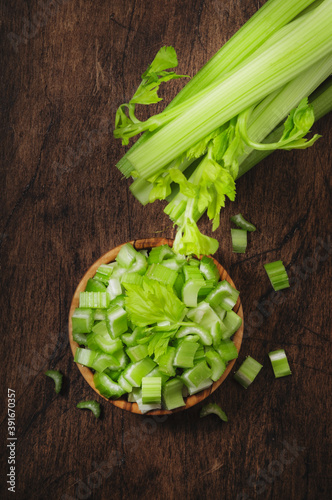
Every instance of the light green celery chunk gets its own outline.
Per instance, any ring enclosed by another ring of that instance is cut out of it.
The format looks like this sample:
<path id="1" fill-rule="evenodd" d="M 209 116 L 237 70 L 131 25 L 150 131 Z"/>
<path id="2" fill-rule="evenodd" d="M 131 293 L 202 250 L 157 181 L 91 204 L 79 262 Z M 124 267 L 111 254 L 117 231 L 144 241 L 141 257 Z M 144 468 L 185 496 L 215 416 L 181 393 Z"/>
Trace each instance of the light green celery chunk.
<path id="1" fill-rule="evenodd" d="M 92 328 L 92 332 L 99 335 L 109 337 L 109 335 L 105 320 L 102 320 L 95 324 Z"/>
<path id="2" fill-rule="evenodd" d="M 201 272 L 207 280 L 213 280 L 217 282 L 220 280 L 220 275 L 217 267 L 212 258 L 205 256 L 201 259 L 200 264 L 200 270 Z"/>
<path id="3" fill-rule="evenodd" d="M 194 360 L 194 364 L 196 364 L 200 361 L 204 360 L 205 358 L 205 348 L 202 346 L 200 346 L 196 352 Z"/>
<path id="4" fill-rule="evenodd" d="M 80 345 L 88 346 L 87 338 L 87 334 L 83 333 L 73 333 L 73 340 Z"/>
<path id="5" fill-rule="evenodd" d="M 116 352 L 122 348 L 122 343 L 119 338 L 114 340 L 109 337 L 111 336 L 105 337 L 98 334 L 90 334 L 88 337 L 88 345 L 90 349 L 100 350 L 108 354 L 112 354 Z"/>
<path id="6" fill-rule="evenodd" d="M 120 369 L 124 370 L 129 363 L 129 359 L 124 350 L 122 348 L 113 353 L 113 356 L 118 360 Z"/>
<path id="7" fill-rule="evenodd" d="M 226 369 L 226 365 L 224 361 L 219 354 L 215 350 L 211 349 L 205 354 L 206 360 L 211 370 L 211 376 L 210 376 L 213 381 L 217 381 L 222 375 Z"/>
<path id="8" fill-rule="evenodd" d="M 141 413 L 142 414 L 148 413 L 150 411 L 161 409 L 161 403 L 153 404 L 143 404 L 142 400 L 141 398 L 136 400 L 136 402 Z"/>
<path id="9" fill-rule="evenodd" d="M 189 369 L 184 371 L 182 377 L 183 381 L 187 386 L 186 381 L 188 381 L 196 387 L 198 387 L 202 382 L 208 378 L 211 378 L 212 371 L 211 370 L 208 366 L 206 362 L 207 361 L 200 361 L 199 363 L 192 368 Z"/>
<path id="10" fill-rule="evenodd" d="M 107 292 L 109 296 L 111 301 L 117 297 L 118 296 L 122 295 L 123 291 L 122 290 L 120 279 L 118 277 L 114 277 L 109 280 L 109 283 L 107 288 Z"/>
<path id="11" fill-rule="evenodd" d="M 183 273 L 179 273 L 174 284 L 174 289 L 177 296 L 180 300 L 182 297 L 182 290 L 184 283 L 184 278 L 182 274 Z"/>
<path id="12" fill-rule="evenodd" d="M 106 310 L 104 309 L 95 309 L 94 312 L 94 321 L 104 321 L 106 318 Z"/>
<path id="13" fill-rule="evenodd" d="M 72 327 L 73 333 L 90 333 L 92 329 L 93 325 L 93 310 L 86 308 L 76 308 L 72 316 Z"/>
<path id="14" fill-rule="evenodd" d="M 211 345 L 213 340 L 211 335 L 208 330 L 205 329 L 199 325 L 194 323 L 191 324 L 193 325 L 184 326 L 179 329 L 176 335 L 176 338 L 182 338 L 188 335 L 194 334 L 199 336 L 202 344 L 205 345 Z"/>
<path id="15" fill-rule="evenodd" d="M 175 376 L 174 360 L 176 352 L 176 349 L 173 347 L 167 347 L 166 353 L 159 357 L 158 361 L 159 369 L 161 372 L 169 376 Z"/>
<path id="16" fill-rule="evenodd" d="M 162 381 L 162 377 L 143 377 L 142 382 L 142 404 L 160 404 L 161 402 Z"/>
<path id="17" fill-rule="evenodd" d="M 242 229 L 231 229 L 231 233 L 233 252 L 236 253 L 245 253 L 247 246 L 247 231 Z"/>
<path id="18" fill-rule="evenodd" d="M 108 307 L 110 302 L 109 295 L 105 292 L 81 292 L 79 298 L 80 309 L 81 308 L 95 308 L 93 309 L 99 308 L 104 309 Z"/>
<path id="19" fill-rule="evenodd" d="M 121 337 L 122 341 L 129 347 L 132 347 L 136 345 L 139 339 L 145 336 L 145 332 L 143 328 L 137 326 L 131 334 L 127 333 L 123 334 Z"/>
<path id="20" fill-rule="evenodd" d="M 248 356 L 234 375 L 234 379 L 239 383 L 246 389 L 254 380 L 262 368 L 263 366 L 255 360 L 252 357 Z"/>
<path id="21" fill-rule="evenodd" d="M 150 265 L 154 263 L 157 264 L 157 263 L 161 263 L 165 260 L 174 258 L 175 256 L 174 251 L 167 245 L 162 245 L 157 247 L 153 247 L 150 252 L 148 258 L 148 264 Z"/>
<path id="22" fill-rule="evenodd" d="M 99 280 L 98 279 L 90 278 L 87 283 L 85 291 L 88 292 L 104 292 L 106 291 L 106 287 L 104 283 L 103 283 Z"/>
<path id="23" fill-rule="evenodd" d="M 220 406 L 215 403 L 212 403 L 205 405 L 202 409 L 200 413 L 200 417 L 204 417 L 211 414 L 215 414 L 223 421 L 227 422 L 228 420 L 227 416 L 224 411 L 220 408 Z"/>
<path id="24" fill-rule="evenodd" d="M 93 360 L 90 367 L 96 371 L 98 372 L 102 372 L 106 370 L 107 367 L 111 370 L 117 370 L 119 367 L 119 363 L 116 358 L 109 354 L 101 353 L 97 353 Z"/>
<path id="25" fill-rule="evenodd" d="M 110 377 L 113 381 L 117 382 L 120 377 L 122 373 L 122 371 L 121 369 L 117 370 L 111 370 L 108 368 L 107 367 L 104 371 L 104 373 Z"/>
<path id="26" fill-rule="evenodd" d="M 117 296 L 110 302 L 110 308 L 114 306 L 118 306 L 124 308 L 125 304 L 125 296 L 126 295 L 122 294 Z M 106 320 L 106 315 L 105 318 Z"/>
<path id="27" fill-rule="evenodd" d="M 253 232 L 256 231 L 256 227 L 251 223 L 246 220 L 241 213 L 239 213 L 229 219 L 232 221 L 230 222 L 232 222 L 240 228 L 244 230 L 249 232 Z"/>
<path id="28" fill-rule="evenodd" d="M 91 368 L 93 364 L 94 359 L 98 353 L 94 351 L 87 349 L 81 348 L 77 348 L 76 352 L 75 353 L 74 360 L 75 362 L 80 364 Z"/>
<path id="29" fill-rule="evenodd" d="M 113 306 L 106 312 L 106 324 L 110 335 L 113 340 L 118 337 L 127 331 L 128 327 L 127 318 L 127 313 L 122 307 L 118 306 Z"/>
<path id="30" fill-rule="evenodd" d="M 194 385 L 188 378 L 184 373 L 181 377 L 188 390 L 188 394 L 191 395 L 195 394 L 204 390 L 211 386 L 213 382 L 211 378 L 208 378 L 204 380 L 197 386 Z"/>
<path id="31" fill-rule="evenodd" d="M 200 290 L 200 289 L 204 287 L 204 281 L 198 280 L 189 279 L 189 280 L 185 282 L 182 288 L 182 300 L 187 307 L 195 307 L 197 306 L 198 294 Z"/>
<path id="32" fill-rule="evenodd" d="M 118 398 L 124 394 L 125 392 L 122 387 L 111 379 L 106 373 L 102 373 L 96 372 L 94 375 L 94 382 L 97 389 L 101 394 L 108 398 Z"/>
<path id="33" fill-rule="evenodd" d="M 132 386 L 128 383 L 126 379 L 124 377 L 122 372 L 118 379 L 118 383 L 120 386 L 125 392 L 130 393 L 132 390 Z M 129 402 L 129 399 L 128 400 Z"/>
<path id="34" fill-rule="evenodd" d="M 127 355 L 128 355 L 132 362 L 135 362 L 140 360 L 148 356 L 148 349 L 145 343 L 141 345 L 137 345 L 130 347 L 129 346 L 126 350 Z"/>
<path id="35" fill-rule="evenodd" d="M 216 306 L 222 306 L 225 310 L 230 311 L 235 305 L 239 296 L 239 292 L 230 285 L 227 280 L 223 280 L 222 282 L 218 283 L 215 289 L 206 297 L 205 301 L 208 302 L 213 309 Z"/>
<path id="36" fill-rule="evenodd" d="M 219 344 L 215 346 L 215 349 L 226 363 L 227 363 L 232 360 L 238 358 L 238 352 L 234 343 L 232 340 L 222 340 Z"/>
<path id="37" fill-rule="evenodd" d="M 273 262 L 263 265 L 267 273 L 271 283 L 275 291 L 278 291 L 290 287 L 287 272 L 281 260 Z"/>
<path id="38" fill-rule="evenodd" d="M 164 406 L 168 410 L 172 410 L 180 407 L 185 405 L 182 394 L 183 382 L 180 378 L 175 378 L 166 382 L 163 388 L 162 393 L 162 398 Z"/>
<path id="39" fill-rule="evenodd" d="M 143 377 L 145 377 L 157 365 L 152 359 L 147 357 L 135 363 L 130 363 L 126 368 L 123 373 L 124 378 L 126 379 L 128 383 L 134 387 L 140 387 L 142 382 Z"/>
<path id="40" fill-rule="evenodd" d="M 113 272 L 113 268 L 111 265 L 107 264 L 102 264 L 97 270 L 96 275 L 95 273 L 95 278 L 98 279 L 104 283 L 108 283 L 109 280 Z"/>
<path id="41" fill-rule="evenodd" d="M 177 272 L 161 264 L 151 264 L 146 273 L 146 276 L 153 280 L 157 280 L 165 285 L 173 286 L 176 280 L 177 276 Z"/>
<path id="42" fill-rule="evenodd" d="M 162 265 L 167 268 L 178 273 L 184 265 L 184 264 L 183 260 L 182 262 L 176 259 L 177 258 L 171 258 L 173 259 L 168 259 L 163 261 Z M 178 274 L 177 273 L 177 278 L 178 276 Z"/>
<path id="43" fill-rule="evenodd" d="M 199 347 L 199 343 L 187 341 L 183 340 L 179 345 L 176 350 L 174 361 L 174 366 L 185 368 L 190 368 L 194 366 L 194 359 L 196 352 Z"/>
<path id="44" fill-rule="evenodd" d="M 286 354 L 283 348 L 279 350 L 273 351 L 269 353 L 269 357 L 271 362 L 275 377 L 278 378 L 286 376 L 291 375 L 291 371 L 289 365 Z"/>
<path id="45" fill-rule="evenodd" d="M 224 340 L 229 339 L 240 327 L 242 323 L 242 321 L 241 317 L 237 315 L 234 311 L 228 311 L 225 317 L 221 323 L 221 339 Z"/>
<path id="46" fill-rule="evenodd" d="M 158 366 L 156 366 L 150 373 L 145 376 L 150 377 L 161 377 L 162 381 L 162 385 L 163 384 L 169 379 L 169 376 L 161 372 Z"/>
<path id="47" fill-rule="evenodd" d="M 121 278 L 121 283 L 130 283 L 135 284 L 139 286 L 142 286 L 143 280 L 143 276 L 136 272 L 127 272 L 123 274 Z"/>
<path id="48" fill-rule="evenodd" d="M 123 245 L 120 250 L 115 260 L 122 267 L 129 269 L 131 265 L 135 262 L 136 258 L 136 254 L 138 253 L 133 247 L 131 244 L 127 243 L 127 244 Z"/>

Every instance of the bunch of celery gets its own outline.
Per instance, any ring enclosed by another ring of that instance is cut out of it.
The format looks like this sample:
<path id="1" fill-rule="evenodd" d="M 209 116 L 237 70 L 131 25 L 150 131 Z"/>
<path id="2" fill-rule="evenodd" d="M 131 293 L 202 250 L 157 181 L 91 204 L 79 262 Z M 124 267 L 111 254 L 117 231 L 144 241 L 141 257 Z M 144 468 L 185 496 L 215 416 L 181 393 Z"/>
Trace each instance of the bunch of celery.
<path id="1" fill-rule="evenodd" d="M 130 102 L 120 106 L 117 112 L 114 135 L 127 145 L 130 138 L 140 133 L 144 133 L 117 165 L 125 177 L 133 176 L 135 180 L 129 189 L 144 204 L 161 198 L 170 201 L 164 210 L 178 228 L 174 246 L 176 252 L 184 254 L 214 254 L 219 246 L 217 240 L 201 234 L 196 223 L 205 212 L 213 222 L 213 232 L 219 227 L 221 207 L 225 206 L 226 197 L 235 200 L 237 178 L 253 166 L 252 155 L 258 151 L 263 156 L 277 149 L 303 149 L 312 145 L 319 137 L 305 138 L 315 120 L 314 108 L 307 99 L 332 73 L 332 0 L 269 0 L 217 53 L 182 90 L 164 111 L 142 122 L 135 114 L 137 104 L 149 104 L 160 100 L 157 93 L 160 83 L 182 76 L 168 70 L 177 66 L 176 54 L 172 47 L 163 47 L 143 75 L 141 84 Z M 325 90 L 323 115 L 332 108 L 329 84 Z M 278 128 L 271 141 L 265 139 L 286 118 L 283 129 Z"/>

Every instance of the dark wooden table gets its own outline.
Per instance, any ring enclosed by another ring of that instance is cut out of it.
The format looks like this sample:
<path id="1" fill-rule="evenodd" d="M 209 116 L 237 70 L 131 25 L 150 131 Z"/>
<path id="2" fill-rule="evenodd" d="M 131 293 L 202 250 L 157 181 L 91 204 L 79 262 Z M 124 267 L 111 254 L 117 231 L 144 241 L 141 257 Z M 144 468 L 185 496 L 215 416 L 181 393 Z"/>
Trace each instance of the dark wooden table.
<path id="1" fill-rule="evenodd" d="M 183 499 L 297 499 L 320 500 L 329 498 L 330 388 L 329 285 L 332 243 L 329 237 L 330 223 L 332 116 L 323 118 L 313 129 L 324 136 L 310 151 L 276 153 L 237 182 L 237 200 L 224 209 L 221 226 L 216 233 L 221 245 L 217 255 L 241 291 L 246 324 L 246 335 L 236 367 L 249 354 L 265 366 L 255 382 L 247 391 L 230 378 L 208 400 L 219 403 L 230 417 L 227 425 L 212 417 L 199 420 L 200 406 L 163 420 L 129 414 L 102 401 L 103 417 L 97 422 L 91 413 L 75 409 L 77 401 L 96 397 L 75 366 L 68 344 L 67 316 L 74 289 L 88 267 L 103 253 L 122 242 L 142 237 L 173 236 L 174 232 L 159 203 L 144 208 L 132 197 L 126 181 L 114 166 L 124 150 L 111 136 L 116 106 L 129 99 L 138 84 L 139 77 L 162 45 L 173 45 L 179 53 L 179 72 L 193 75 L 232 34 L 265 2 L 248 0 L 206 1 L 98 0 L 87 2 L 77 0 L 31 1 L 1 2 L 2 26 L 2 115 L 1 308 L 2 317 L 1 408 L 1 498 L 34 499 Z M 258 226 L 244 257 L 231 253 L 229 216 L 240 211 Z M 16 494 L 8 493 L 8 449 L 7 388 L 16 392 Z M 278 295 L 278 304 L 262 264 L 282 258 L 294 280 L 292 288 Z M 293 376 L 275 381 L 267 353 L 276 348 L 286 348 Z M 51 381 L 44 376 L 45 369 L 60 369 L 65 375 L 64 392 L 56 397 Z M 167 103 L 183 83 L 175 81 L 163 91 Z M 210 234 L 210 224 L 204 219 L 200 227 Z"/>

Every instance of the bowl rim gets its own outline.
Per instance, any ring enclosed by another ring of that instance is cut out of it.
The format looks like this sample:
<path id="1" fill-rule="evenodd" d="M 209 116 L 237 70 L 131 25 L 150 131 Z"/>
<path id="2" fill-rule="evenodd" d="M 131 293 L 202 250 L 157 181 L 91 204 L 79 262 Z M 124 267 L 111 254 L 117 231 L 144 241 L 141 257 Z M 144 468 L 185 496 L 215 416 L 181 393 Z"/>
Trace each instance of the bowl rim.
<path id="1" fill-rule="evenodd" d="M 79 306 L 79 293 L 85 290 L 88 279 L 94 276 L 99 266 L 114 261 L 122 246 L 129 242 L 136 250 L 149 249 L 162 245 L 167 244 L 172 247 L 174 240 L 167 238 L 149 238 L 145 239 L 132 240 L 122 244 L 108 251 L 92 264 L 81 279 L 74 293 L 71 303 L 68 320 L 69 336 L 69 342 L 74 357 L 79 344 L 73 340 L 72 323 L 71 319 L 74 311 Z M 231 371 L 237 358 L 228 363 L 225 371 L 221 377 L 208 388 L 196 394 L 184 398 L 185 406 L 171 410 L 154 410 L 144 413 L 144 415 L 168 415 L 188 409 L 204 400 L 218 388 L 227 377 Z M 102 395 L 95 386 L 93 379 L 93 372 L 88 367 L 75 363 L 83 376 L 93 390 L 101 397 L 115 406 L 129 412 L 142 415 L 137 404 L 138 403 L 131 403 L 121 398 L 115 400 L 109 399 Z M 242 318 L 242 323 L 240 327 L 234 335 L 232 339 L 239 353 L 241 346 L 243 337 L 244 325 L 243 308 L 239 297 L 233 309 Z M 210 256 L 214 261 L 220 274 L 221 280 L 226 280 L 234 287 L 236 286 L 225 269 L 217 260 Z"/>

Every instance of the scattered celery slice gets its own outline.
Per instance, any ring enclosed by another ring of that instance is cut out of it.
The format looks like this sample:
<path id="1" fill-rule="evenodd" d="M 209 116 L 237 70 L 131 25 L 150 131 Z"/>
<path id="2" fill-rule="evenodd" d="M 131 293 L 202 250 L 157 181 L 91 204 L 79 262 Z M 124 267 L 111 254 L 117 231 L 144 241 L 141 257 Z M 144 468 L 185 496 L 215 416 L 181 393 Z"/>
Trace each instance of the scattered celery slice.
<path id="1" fill-rule="evenodd" d="M 241 213 L 240 213 L 233 216 L 230 219 L 235 225 L 244 230 L 250 232 L 256 231 L 256 227 L 251 223 L 246 220 Z"/>
<path id="2" fill-rule="evenodd" d="M 92 412 L 96 418 L 99 418 L 101 412 L 101 408 L 99 403 L 97 401 L 93 400 L 90 400 L 86 401 L 82 401 L 77 404 L 76 407 L 80 409 L 87 409 L 91 411 L 93 411 Z"/>
<path id="3" fill-rule="evenodd" d="M 287 272 L 281 260 L 270 263 L 266 264 L 265 263 L 264 267 L 267 273 L 271 283 L 275 291 L 278 291 L 290 287 Z"/>
<path id="4" fill-rule="evenodd" d="M 55 387 L 55 391 L 57 394 L 60 393 L 62 386 L 63 378 L 63 374 L 60 372 L 56 370 L 49 370 L 45 372 L 45 375 L 49 377 L 54 381 Z"/>
<path id="5" fill-rule="evenodd" d="M 291 371 L 289 365 L 285 351 L 282 349 L 274 351 L 273 351 L 269 353 L 269 356 L 275 376 L 275 378 L 278 378 L 286 376 L 291 375 Z"/>
<path id="6" fill-rule="evenodd" d="M 240 383 L 246 390 L 254 380 L 262 368 L 263 366 L 251 357 L 249 355 L 237 371 L 234 376 L 235 380 Z"/>
<path id="7" fill-rule="evenodd" d="M 247 231 L 242 229 L 231 229 L 231 233 L 233 252 L 236 253 L 245 253 L 247 246 Z"/>
<path id="8" fill-rule="evenodd" d="M 226 414 L 221 408 L 220 406 L 215 403 L 211 403 L 202 407 L 200 414 L 201 418 L 211 414 L 214 414 L 218 416 L 222 421 L 227 422 L 228 422 L 228 418 Z"/>

